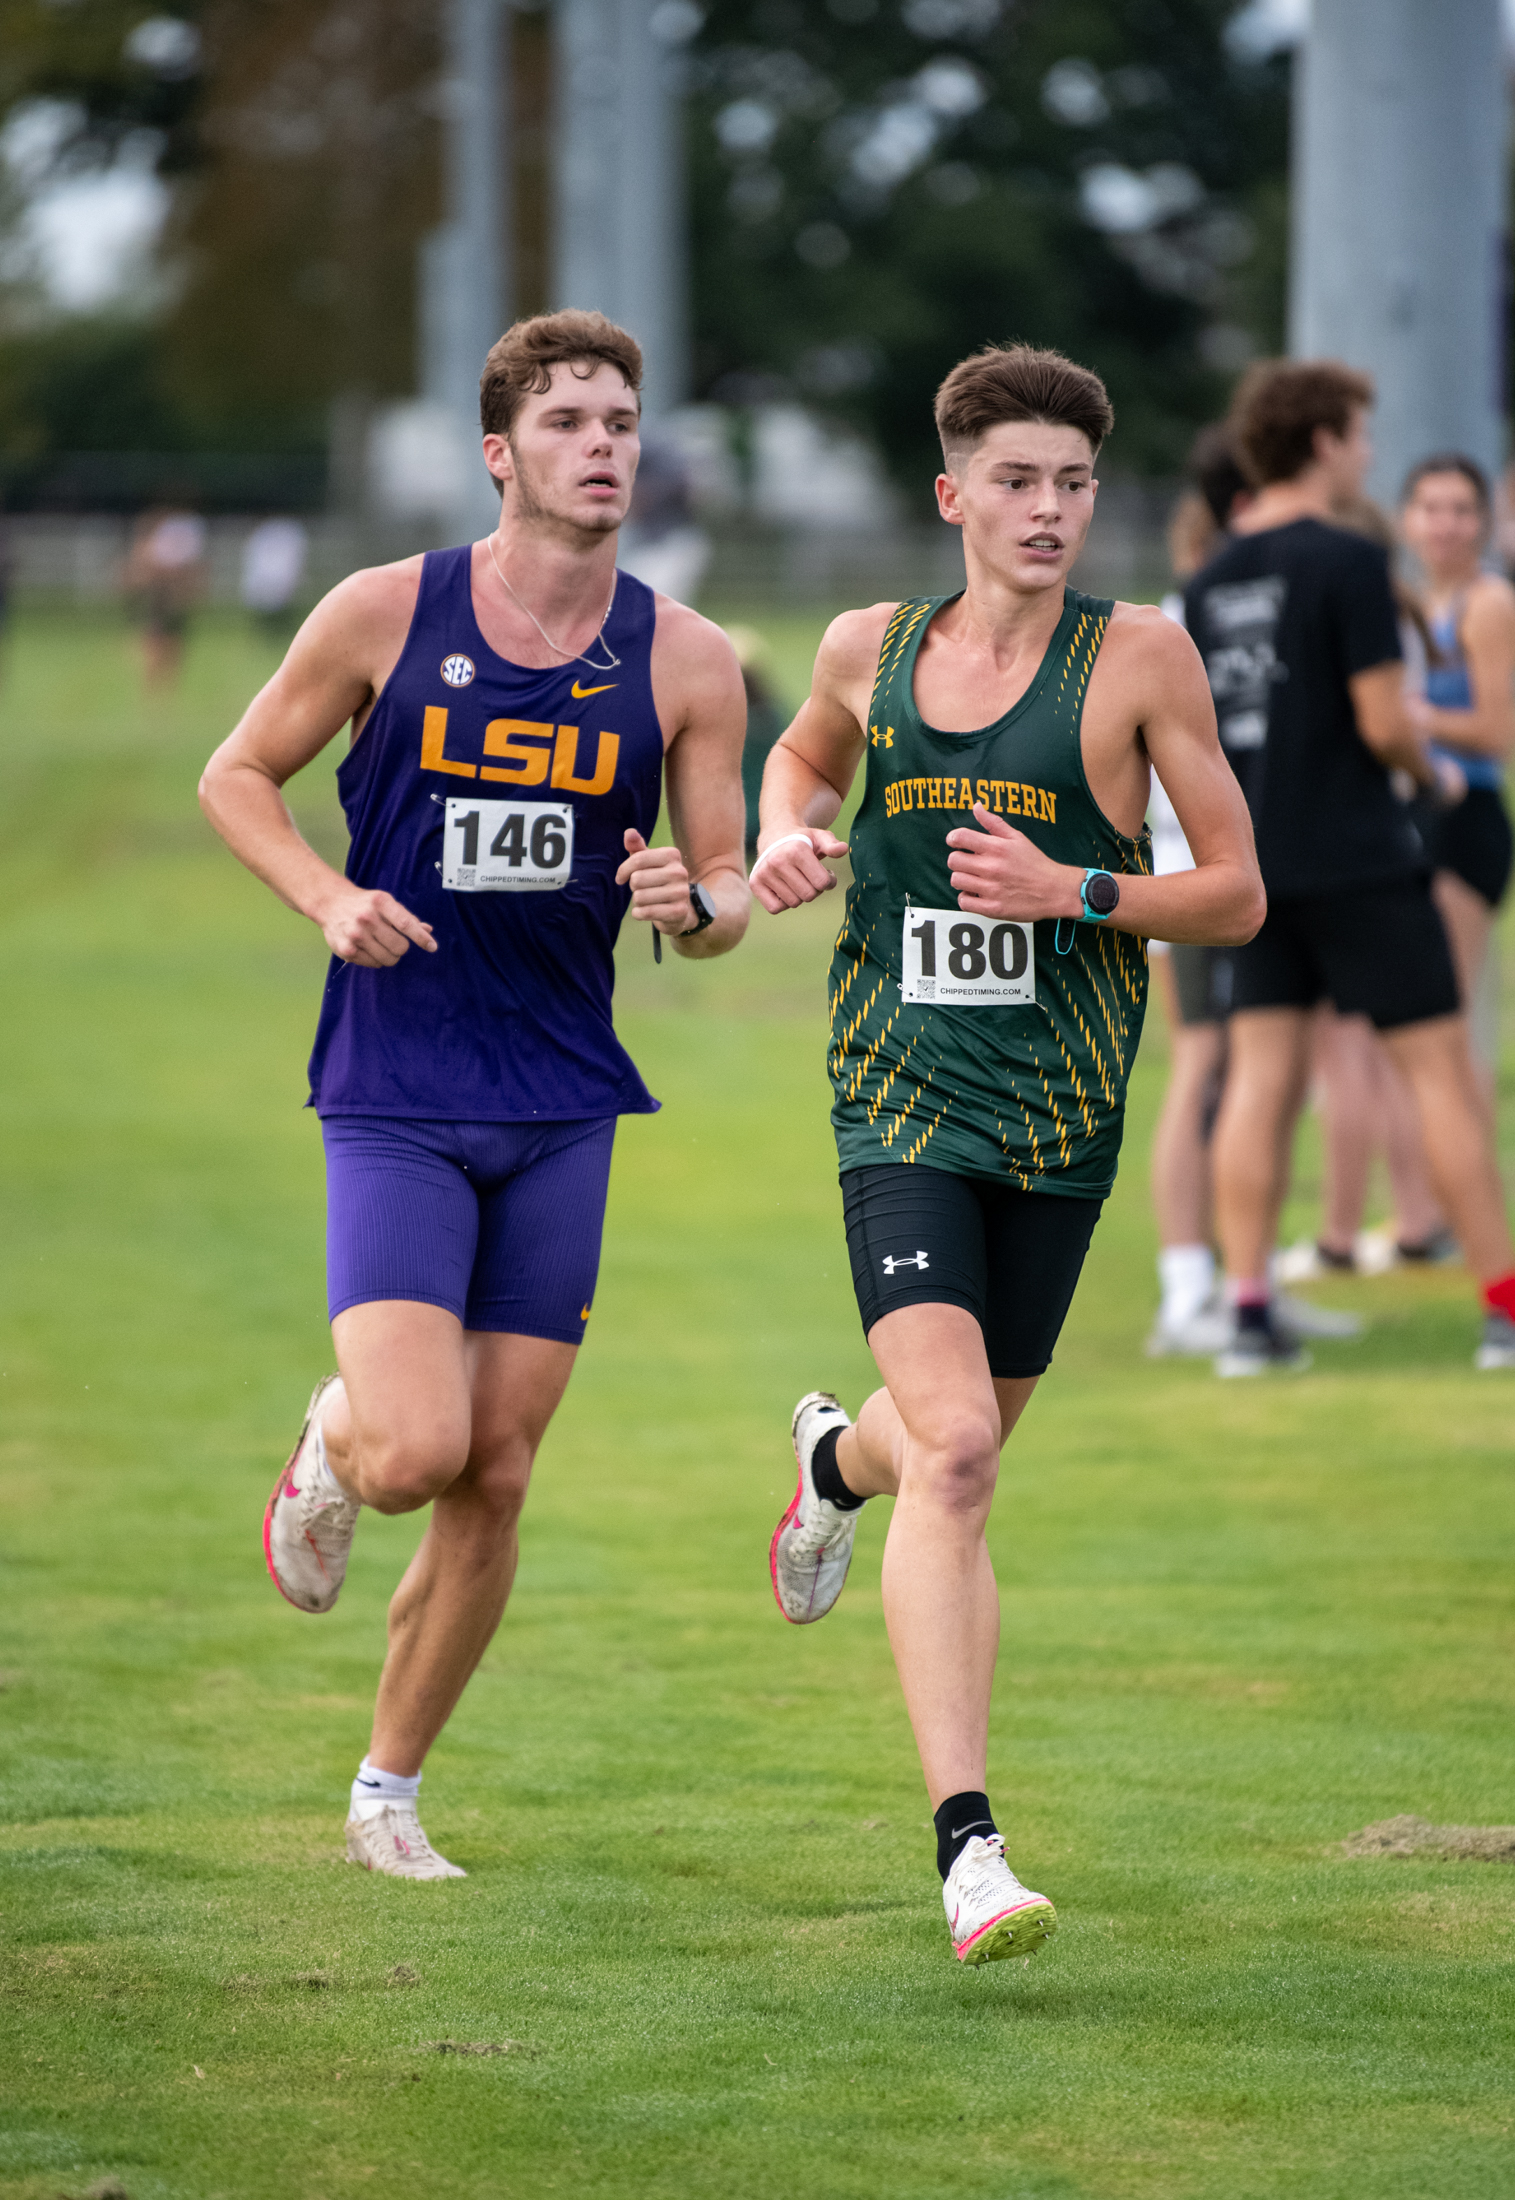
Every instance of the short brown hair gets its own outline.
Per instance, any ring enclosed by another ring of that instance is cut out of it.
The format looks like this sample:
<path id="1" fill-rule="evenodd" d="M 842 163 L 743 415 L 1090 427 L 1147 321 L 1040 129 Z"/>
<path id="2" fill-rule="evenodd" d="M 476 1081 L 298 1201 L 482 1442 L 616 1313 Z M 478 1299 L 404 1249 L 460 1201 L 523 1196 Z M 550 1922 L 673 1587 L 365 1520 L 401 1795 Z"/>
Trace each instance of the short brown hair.
<path id="1" fill-rule="evenodd" d="M 1370 375 L 1333 360 L 1299 361 L 1279 359 L 1258 362 L 1246 372 L 1235 394 L 1230 421 L 1238 457 L 1255 486 L 1295 479 L 1313 461 L 1315 432 L 1322 427 L 1339 438 L 1349 433 L 1353 411 L 1372 406 L 1376 391 Z"/>
<path id="2" fill-rule="evenodd" d="M 1095 455 L 1114 424 L 1114 413 L 1101 378 L 1059 353 L 1019 343 L 991 346 L 958 363 L 943 381 L 935 399 L 935 421 L 949 466 L 952 452 L 974 445 L 993 425 L 1019 421 L 1069 426 L 1085 434 Z"/>
<path id="3" fill-rule="evenodd" d="M 599 312 L 567 309 L 518 321 L 490 348 L 480 383 L 481 430 L 508 437 L 521 404 L 528 395 L 544 395 L 551 388 L 551 367 L 564 362 L 587 380 L 601 363 L 616 367 L 640 402 L 643 362 L 641 349 L 634 337 Z"/>

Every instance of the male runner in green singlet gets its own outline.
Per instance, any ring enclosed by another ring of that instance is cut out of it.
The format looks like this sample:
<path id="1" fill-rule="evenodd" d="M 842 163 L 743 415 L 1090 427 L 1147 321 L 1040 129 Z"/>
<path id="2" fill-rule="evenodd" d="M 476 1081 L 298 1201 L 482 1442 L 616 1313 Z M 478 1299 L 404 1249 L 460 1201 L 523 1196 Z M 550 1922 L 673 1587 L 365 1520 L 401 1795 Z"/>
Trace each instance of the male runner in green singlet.
<path id="1" fill-rule="evenodd" d="M 1250 939 L 1265 913 L 1247 813 L 1222 752 L 1203 664 L 1184 631 L 1156 609 L 1088 598 L 1066 584 L 1093 514 L 1095 458 L 1113 417 L 1100 379 L 1056 354 L 1021 346 L 982 352 L 952 370 L 936 399 L 945 466 L 936 484 L 942 517 L 963 529 L 967 589 L 953 598 L 877 605 L 839 617 L 822 641 L 810 697 L 769 759 L 753 890 L 771 912 L 811 900 L 835 883 L 825 861 L 851 853 L 853 880 L 832 967 L 830 1068 L 851 1265 L 865 1331 L 884 1380 L 852 1424 L 831 1393 L 809 1392 L 793 1417 L 799 1487 L 772 1540 L 774 1593 L 789 1620 L 819 1619 L 841 1592 L 860 1504 L 875 1493 L 897 1496 L 882 1567 L 885 1616 L 935 1816 L 944 1897 L 955 1953 L 969 1963 L 1034 1950 L 1055 1928 L 1054 1909 L 1010 1872 L 986 1792 L 988 1716 L 1000 1611 L 985 1535 L 1001 1450 L 1049 1360 L 1115 1167 L 1146 992 L 1145 937 L 1224 944 Z M 1196 860 L 1193 871 L 1148 876 L 1149 762 L 1161 772 Z M 849 847 L 828 830 L 864 757 L 867 783 Z"/>

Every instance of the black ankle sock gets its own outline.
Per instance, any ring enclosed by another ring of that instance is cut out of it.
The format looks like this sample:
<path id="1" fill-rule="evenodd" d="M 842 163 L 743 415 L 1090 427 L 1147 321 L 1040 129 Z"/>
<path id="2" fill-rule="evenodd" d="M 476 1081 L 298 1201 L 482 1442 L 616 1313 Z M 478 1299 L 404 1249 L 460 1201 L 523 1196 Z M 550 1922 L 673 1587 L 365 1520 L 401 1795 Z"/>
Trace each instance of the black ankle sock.
<path id="1" fill-rule="evenodd" d="M 817 1493 L 840 1510 L 847 1511 L 858 1509 L 866 1500 L 852 1491 L 842 1478 L 836 1459 L 836 1446 L 842 1428 L 835 1426 L 827 1429 L 818 1440 L 812 1455 L 811 1474 Z"/>
<path id="2" fill-rule="evenodd" d="M 968 1791 L 948 1797 L 933 1815 L 937 1836 L 937 1860 L 939 1873 L 944 1883 L 961 1851 L 974 1836 L 985 1838 L 997 1831 L 986 1793 Z"/>

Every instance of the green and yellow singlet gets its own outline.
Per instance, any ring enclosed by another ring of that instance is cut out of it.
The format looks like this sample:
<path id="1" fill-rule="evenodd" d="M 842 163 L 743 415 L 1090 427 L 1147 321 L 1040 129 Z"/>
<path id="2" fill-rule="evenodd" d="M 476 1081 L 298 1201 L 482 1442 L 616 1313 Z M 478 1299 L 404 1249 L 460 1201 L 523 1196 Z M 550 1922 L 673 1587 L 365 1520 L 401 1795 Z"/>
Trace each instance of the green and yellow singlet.
<path id="1" fill-rule="evenodd" d="M 1106 1195 L 1115 1176 L 1129 1075 L 1140 1035 L 1147 993 L 1147 950 L 1139 938 L 1089 921 L 1016 925 L 964 915 L 950 887 L 946 833 L 972 821 L 974 801 L 1007 818 L 1056 862 L 1117 873 L 1150 873 L 1150 835 L 1121 835 L 1095 804 L 1083 772 L 1079 731 L 1087 682 L 1114 605 L 1067 588 L 1062 618 L 1030 687 L 1010 711 L 985 730 L 946 733 L 923 723 L 912 699 L 915 661 L 929 621 L 949 597 L 901 603 L 884 637 L 868 718 L 865 792 L 850 835 L 853 878 L 830 972 L 832 1113 L 842 1171 L 880 1163 L 912 1163 L 1083 1199 Z"/>

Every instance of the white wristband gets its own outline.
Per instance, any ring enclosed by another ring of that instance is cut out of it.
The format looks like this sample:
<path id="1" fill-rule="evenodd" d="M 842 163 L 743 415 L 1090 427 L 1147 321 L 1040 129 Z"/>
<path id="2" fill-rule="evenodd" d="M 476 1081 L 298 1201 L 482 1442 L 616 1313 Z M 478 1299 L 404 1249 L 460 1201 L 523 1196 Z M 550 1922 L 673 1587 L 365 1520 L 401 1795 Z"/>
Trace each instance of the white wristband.
<path id="1" fill-rule="evenodd" d="M 809 846 L 813 846 L 808 832 L 797 831 L 784 836 L 774 842 L 758 856 L 749 875 L 749 881 L 755 877 L 765 861 L 780 847 L 788 842 L 803 841 Z"/>

